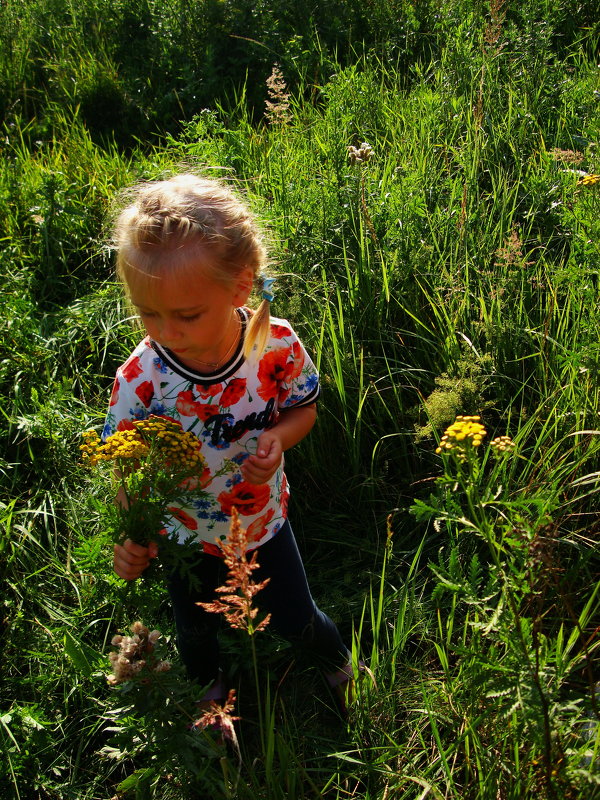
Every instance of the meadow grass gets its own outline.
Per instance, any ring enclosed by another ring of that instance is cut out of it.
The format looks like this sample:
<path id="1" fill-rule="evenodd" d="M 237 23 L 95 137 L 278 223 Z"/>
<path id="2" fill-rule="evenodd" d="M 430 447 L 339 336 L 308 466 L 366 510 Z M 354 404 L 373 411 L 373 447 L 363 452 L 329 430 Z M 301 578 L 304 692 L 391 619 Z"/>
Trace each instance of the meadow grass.
<path id="1" fill-rule="evenodd" d="M 142 798 L 482 798 L 592 798 L 600 793 L 597 687 L 599 590 L 597 554 L 600 427 L 598 423 L 598 272 L 600 264 L 600 183 L 581 179 L 600 172 L 594 4 L 494 2 L 485 7 L 449 0 L 438 15 L 431 4 L 371 3 L 370 52 L 336 61 L 332 41 L 280 35 L 296 6 L 286 2 L 276 24 L 260 3 L 253 39 L 270 45 L 252 67 L 261 84 L 228 83 L 228 95 L 217 96 L 215 70 L 207 109 L 191 111 L 197 76 L 162 70 L 170 95 L 151 105 L 148 86 L 133 95 L 143 55 L 174 66 L 178 40 L 196 57 L 207 56 L 206 31 L 186 13 L 177 24 L 151 2 L 140 17 L 154 36 L 139 39 L 141 52 L 125 56 L 127 15 L 120 3 L 5 3 L 0 84 L 6 117 L 0 169 L 0 256 L 5 284 L 0 384 L 3 389 L 0 540 L 3 597 L 0 789 L 6 798 L 106 798 L 121 792 Z M 274 312 L 291 320 L 318 364 L 324 390 L 316 429 L 288 458 L 294 522 L 314 594 L 373 672 L 359 682 L 356 705 L 346 723 L 313 667 L 267 632 L 256 637 L 260 684 L 249 647 L 233 631 L 225 637 L 230 683 L 238 689 L 241 760 L 185 727 L 196 695 L 177 665 L 168 606 L 161 585 L 143 582 L 126 587 L 112 572 L 99 483 L 77 463 L 81 430 L 101 423 L 114 371 L 140 336 L 114 282 L 106 230 L 116 194 L 133 180 L 167 174 L 184 166 L 232 180 L 264 220 L 273 243 L 273 269 L 281 275 Z M 162 630 L 175 667 L 166 683 L 111 689 L 106 685 L 110 639 L 137 619 Z M 445 430 L 460 415 L 480 414 L 488 435 L 464 460 L 436 451 Z M 291 85 L 282 122 L 260 119 L 264 83 L 277 59 Z M 102 91 L 123 111 L 120 131 L 89 116 Z M 166 113 L 160 147 L 135 140 L 156 131 Z M 489 441 L 507 435 L 515 448 L 495 455 Z M 372 147 L 371 157 L 353 164 L 347 148 Z M 289 60 L 272 58 L 276 40 L 290 44 Z M 231 76 L 250 55 L 241 48 L 229 64 Z M 239 2 L 240 26 L 249 9 Z"/>

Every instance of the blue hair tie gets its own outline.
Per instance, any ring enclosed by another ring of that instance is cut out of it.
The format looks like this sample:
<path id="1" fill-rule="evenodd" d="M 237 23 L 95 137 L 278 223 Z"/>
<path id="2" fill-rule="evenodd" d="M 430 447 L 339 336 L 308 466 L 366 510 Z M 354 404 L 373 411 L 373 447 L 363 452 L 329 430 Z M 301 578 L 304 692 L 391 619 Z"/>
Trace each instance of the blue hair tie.
<path id="1" fill-rule="evenodd" d="M 275 278 L 264 278 L 262 282 L 262 298 L 272 303 L 274 299 L 274 294 L 270 291 L 273 286 L 275 282 Z"/>

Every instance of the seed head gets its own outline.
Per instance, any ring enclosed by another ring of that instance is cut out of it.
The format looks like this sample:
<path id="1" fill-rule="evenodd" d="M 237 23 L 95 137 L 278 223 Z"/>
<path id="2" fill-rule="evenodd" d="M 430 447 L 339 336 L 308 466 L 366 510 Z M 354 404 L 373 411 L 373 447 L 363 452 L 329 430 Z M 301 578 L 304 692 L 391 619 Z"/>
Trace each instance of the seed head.
<path id="1" fill-rule="evenodd" d="M 237 739 L 234 727 L 233 722 L 240 719 L 240 717 L 232 715 L 235 703 L 235 690 L 229 690 L 227 699 L 223 705 L 219 705 L 216 701 L 211 700 L 208 708 L 199 719 L 195 721 L 193 727 L 200 729 L 204 729 L 212 725 L 221 732 L 225 739 L 237 744 Z"/>
<path id="2" fill-rule="evenodd" d="M 552 148 L 550 151 L 550 155 L 556 160 L 565 163 L 576 165 L 576 166 L 582 163 L 584 159 L 584 154 L 578 151 L 570 150 L 566 150 L 558 148 Z"/>
<path id="3" fill-rule="evenodd" d="M 253 597 L 266 586 L 270 578 L 257 583 L 252 580 L 252 572 L 260 566 L 257 560 L 257 551 L 255 550 L 250 558 L 247 557 L 248 539 L 247 531 L 241 525 L 237 509 L 233 507 L 229 534 L 226 541 L 221 546 L 224 556 L 224 561 L 228 568 L 228 576 L 225 584 L 215 590 L 223 596 L 211 603 L 197 603 L 209 613 L 222 613 L 231 627 L 246 630 L 249 635 L 253 635 L 267 627 L 271 617 L 269 613 L 258 625 L 254 622 L 259 610 L 253 606 Z"/>
<path id="4" fill-rule="evenodd" d="M 371 146 L 367 142 L 362 142 L 358 149 L 351 145 L 347 149 L 349 161 L 352 165 L 364 163 L 368 162 L 373 156 L 374 152 Z"/>
<path id="5" fill-rule="evenodd" d="M 490 446 L 497 457 L 499 457 L 515 448 L 515 444 L 511 437 L 507 436 L 501 436 L 496 438 L 490 442 Z"/>
<path id="6" fill-rule="evenodd" d="M 289 103 L 290 94 L 287 90 L 287 86 L 282 72 L 278 64 L 274 64 L 270 77 L 266 80 L 267 91 L 270 99 L 265 101 L 266 109 L 265 114 L 270 124 L 282 124 L 290 120 Z"/>
<path id="7" fill-rule="evenodd" d="M 133 635 L 129 636 L 115 635 L 110 643 L 119 649 L 112 652 L 108 656 L 113 672 L 106 677 L 110 685 L 116 685 L 130 680 L 143 671 L 159 673 L 167 671 L 171 668 L 170 662 L 156 659 L 153 653 L 155 644 L 161 635 L 159 631 L 155 630 L 151 632 L 140 621 L 136 621 L 129 627 Z"/>

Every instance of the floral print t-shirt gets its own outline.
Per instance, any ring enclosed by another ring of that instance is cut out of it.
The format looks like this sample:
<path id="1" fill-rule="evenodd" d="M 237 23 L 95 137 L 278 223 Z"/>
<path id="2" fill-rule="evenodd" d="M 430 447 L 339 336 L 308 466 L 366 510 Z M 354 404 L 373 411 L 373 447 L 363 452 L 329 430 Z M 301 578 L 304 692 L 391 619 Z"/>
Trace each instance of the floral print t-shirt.
<path id="1" fill-rule="evenodd" d="M 271 318 L 270 335 L 260 359 L 243 357 L 243 336 L 239 346 L 229 361 L 210 374 L 197 373 L 180 362 L 175 354 L 147 337 L 139 344 L 125 363 L 118 369 L 103 432 L 103 440 L 117 431 L 132 427 L 132 422 L 153 414 L 167 417 L 179 422 L 184 430 L 194 432 L 201 443 L 201 450 L 210 473 L 202 476 L 206 492 L 189 506 L 175 508 L 166 529 L 181 541 L 193 538 L 201 543 L 204 551 L 216 555 L 221 553 L 217 543 L 228 534 L 232 506 L 237 508 L 242 526 L 248 530 L 251 548 L 259 546 L 274 536 L 286 520 L 289 489 L 282 463 L 268 483 L 259 486 L 244 480 L 239 467 L 250 454 L 256 452 L 258 435 L 277 421 L 280 410 L 309 405 L 316 401 L 320 392 L 317 370 L 287 320 Z M 251 312 L 245 308 L 238 308 L 244 332 Z M 229 460 L 231 469 L 220 476 L 225 460 Z"/>

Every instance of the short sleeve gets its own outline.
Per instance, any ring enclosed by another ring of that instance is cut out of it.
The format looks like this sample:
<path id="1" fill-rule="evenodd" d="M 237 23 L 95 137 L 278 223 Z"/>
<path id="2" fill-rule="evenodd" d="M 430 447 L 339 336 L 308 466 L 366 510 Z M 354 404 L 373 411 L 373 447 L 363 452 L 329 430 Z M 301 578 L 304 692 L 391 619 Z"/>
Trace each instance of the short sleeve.
<path id="1" fill-rule="evenodd" d="M 279 399 L 279 408 L 283 409 L 311 405 L 317 401 L 320 393 L 320 387 L 317 369 L 294 331 L 290 329 L 289 344 L 290 350 L 284 378 L 280 386 Z"/>

